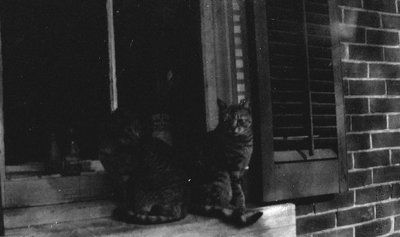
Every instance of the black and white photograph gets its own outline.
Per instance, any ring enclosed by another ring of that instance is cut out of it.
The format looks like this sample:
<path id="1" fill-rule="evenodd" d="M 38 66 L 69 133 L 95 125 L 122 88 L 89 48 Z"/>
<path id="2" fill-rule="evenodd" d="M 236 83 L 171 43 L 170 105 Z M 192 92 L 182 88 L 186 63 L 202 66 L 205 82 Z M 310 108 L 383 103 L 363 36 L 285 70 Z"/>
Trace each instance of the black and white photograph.
<path id="1" fill-rule="evenodd" d="M 400 0 L 0 0 L 0 236 L 21 237 L 329 237 L 400 237 Z"/>

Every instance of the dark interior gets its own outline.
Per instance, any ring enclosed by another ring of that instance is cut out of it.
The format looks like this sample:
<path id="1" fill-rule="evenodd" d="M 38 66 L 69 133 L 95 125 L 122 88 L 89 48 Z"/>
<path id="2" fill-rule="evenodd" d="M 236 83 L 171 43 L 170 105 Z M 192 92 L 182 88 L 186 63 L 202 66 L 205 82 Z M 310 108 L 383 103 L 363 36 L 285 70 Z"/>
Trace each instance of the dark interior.
<path id="1" fill-rule="evenodd" d="M 172 118 L 174 124 L 178 126 L 176 132 L 189 132 L 191 137 L 195 136 L 199 132 L 204 132 L 205 124 L 202 66 L 199 1 L 193 0 L 135 0 L 131 1 L 123 0 L 114 0 L 115 35 L 116 41 L 116 57 L 119 99 L 119 106 L 139 109 L 142 113 L 150 114 L 165 112 L 169 113 Z M 164 84 L 168 71 L 173 71 L 172 86 L 167 92 Z M 156 87 L 161 80 L 161 88 Z M 183 136 L 183 134 L 175 133 L 175 136 Z"/>
<path id="2" fill-rule="evenodd" d="M 60 144 L 65 145 L 70 138 L 69 129 L 74 128 L 74 138 L 79 146 L 82 159 L 97 159 L 97 134 L 99 127 L 110 112 L 108 75 L 109 69 L 106 0 L 73 0 L 69 1 L 59 0 L 4 0 L 1 9 L 3 59 L 4 63 L 4 96 L 6 165 L 15 165 L 33 161 L 45 162 L 48 158 L 51 134 L 55 133 Z M 199 5 L 196 1 L 177 0 L 173 1 L 153 0 L 114 0 L 114 11 L 115 37 L 119 103 L 120 107 L 128 107 L 145 113 L 166 108 L 183 127 L 191 127 L 185 130 L 196 133 L 204 129 L 203 83 L 202 78 Z M 158 80 L 165 78 L 170 69 L 174 73 L 174 88 L 166 103 L 160 104 L 158 91 L 154 89 Z"/>

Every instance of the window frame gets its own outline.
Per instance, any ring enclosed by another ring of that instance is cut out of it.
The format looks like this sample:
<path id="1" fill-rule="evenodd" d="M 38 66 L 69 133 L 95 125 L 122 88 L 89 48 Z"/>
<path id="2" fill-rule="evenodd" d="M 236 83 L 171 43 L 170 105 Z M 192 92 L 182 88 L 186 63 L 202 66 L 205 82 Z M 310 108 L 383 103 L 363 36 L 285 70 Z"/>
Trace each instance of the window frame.
<path id="1" fill-rule="evenodd" d="M 3 95 L 3 70 L 2 47 L 2 38 L 1 20 L 0 23 L 0 235 L 3 236 L 5 235 L 4 220 L 4 199 L 5 191 L 4 193 L 5 175 L 5 156 L 4 131 L 4 121 L 3 102 L 4 104 Z"/>
<path id="2" fill-rule="evenodd" d="M 6 158 L 5 154 L 4 133 L 3 84 L 4 80 L 2 50 L 2 32 L 1 27 L 2 23 L 0 20 L 0 188 L 1 192 L 0 199 L 0 235 L 4 235 L 4 208 L 15 208 L 19 205 L 23 207 L 37 206 L 41 193 L 52 191 L 55 188 L 45 184 L 52 182 L 57 186 L 61 187 L 69 184 L 78 188 L 73 190 L 69 190 L 52 195 L 50 202 L 44 198 L 44 203 L 39 204 L 42 205 L 70 202 L 71 200 L 75 201 L 94 200 L 101 198 L 105 198 L 109 196 L 109 187 L 105 181 L 105 176 L 104 172 L 97 172 L 78 175 L 80 176 L 68 176 L 54 177 L 47 175 L 41 176 L 35 175 L 24 178 L 7 178 L 7 173 L 11 170 L 17 170 L 21 172 L 31 171 L 44 172 L 44 166 L 26 165 L 6 166 L 5 162 Z M 115 44 L 113 6 L 113 0 L 107 0 L 104 4 L 107 16 L 108 45 L 109 67 L 109 80 L 110 112 L 118 108 L 117 80 L 116 73 Z M 18 204 L 16 205 L 9 201 L 16 197 L 20 197 L 19 190 L 29 190 L 25 187 L 33 184 L 37 188 L 42 191 L 33 196 L 29 195 Z M 82 184 L 87 185 L 87 190 L 78 187 Z M 98 165 L 97 162 L 90 162 L 90 165 Z M 67 196 L 71 193 L 70 197 L 64 198 Z M 74 194 L 75 196 L 71 199 Z"/>
<path id="3" fill-rule="evenodd" d="M 233 26 L 230 20 L 232 17 L 232 4 L 230 0 L 217 1 L 207 0 L 199 0 L 201 16 L 201 36 L 202 46 L 204 91 L 206 118 L 208 131 L 212 129 L 218 124 L 218 115 L 217 98 L 221 98 L 230 103 L 234 101 L 237 96 L 235 92 L 236 86 L 234 73 L 235 67 L 233 42 Z M 6 170 L 15 169 L 19 170 L 30 169 L 36 169 L 30 166 L 5 167 L 3 103 L 3 66 L 1 46 L 1 20 L 0 23 L 0 192 L 0 235 L 4 235 L 5 226 L 4 223 L 4 211 L 6 199 L 18 194 L 18 192 L 12 193 L 10 192 L 6 193 Z M 118 98 L 116 68 L 115 43 L 113 8 L 113 0 L 106 0 L 106 5 L 108 29 L 109 75 L 110 112 L 118 108 Z M 36 182 L 40 184 L 51 178 L 33 176 L 27 179 L 18 181 L 21 188 L 30 182 Z M 89 183 L 97 182 L 97 186 L 104 178 L 103 174 L 87 176 Z M 82 175 L 72 182 L 86 182 L 86 176 Z M 74 179 L 74 177 L 61 177 L 60 182 L 64 179 L 69 183 L 69 179 Z M 101 187 L 97 187 L 96 195 L 102 195 Z M 29 204 L 23 207 L 30 208 Z M 89 197 L 94 196 L 90 192 Z M 42 191 L 46 192 L 45 186 Z M 63 197 L 55 197 L 59 199 Z M 68 202 L 71 200 L 63 200 Z"/>
<path id="4" fill-rule="evenodd" d="M 260 168 L 255 171 L 262 181 L 262 200 L 267 202 L 336 193 L 348 190 L 347 181 L 347 163 L 345 133 L 344 98 L 343 93 L 341 59 L 341 46 L 338 32 L 339 20 L 337 12 L 337 0 L 328 0 L 330 21 L 332 52 L 332 57 L 335 97 L 338 144 L 338 158 L 334 160 L 324 160 L 277 164 L 274 160 L 273 139 L 271 91 L 269 53 L 266 0 L 246 0 L 246 14 L 248 25 L 248 41 L 250 64 L 250 74 L 253 98 L 253 107 L 255 111 L 255 136 L 256 143 L 255 162 Z"/>

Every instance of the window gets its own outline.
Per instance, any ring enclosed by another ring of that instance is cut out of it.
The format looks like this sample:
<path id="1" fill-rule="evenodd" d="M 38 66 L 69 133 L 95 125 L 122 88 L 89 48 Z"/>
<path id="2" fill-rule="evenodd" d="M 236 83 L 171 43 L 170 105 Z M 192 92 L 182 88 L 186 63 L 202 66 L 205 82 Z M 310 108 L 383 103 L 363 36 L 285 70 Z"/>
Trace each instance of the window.
<path id="1" fill-rule="evenodd" d="M 94 0 L 51 1 L 47 0 L 34 1 L 30 0 L 13 1 L 5 0 L 1 9 L 2 63 L 5 75 L 0 75 L 4 93 L 5 156 L 1 151 L 1 168 L 3 196 L 3 208 L 27 207 L 101 199 L 109 197 L 111 193 L 108 183 L 97 157 L 97 132 L 109 114 L 118 105 L 152 113 L 160 113 L 159 95 L 154 89 L 157 80 L 164 78 L 170 69 L 174 74 L 173 95 L 169 99 L 174 106 L 169 111 L 182 129 L 173 135 L 184 137 L 183 133 L 197 134 L 204 131 L 204 88 L 203 84 L 199 2 L 195 0 L 178 0 L 174 1 L 154 0 L 145 1 L 115 0 L 100 1 Z M 61 154 L 60 160 L 71 150 L 71 134 L 78 145 L 81 161 L 75 162 L 82 166 L 83 172 L 71 172 L 66 175 L 60 175 L 58 170 L 50 174 L 46 172 L 52 140 L 56 140 Z M 117 76 L 119 93 L 117 97 Z"/>
<path id="2" fill-rule="evenodd" d="M 6 161 L 6 165 L 18 165 L 29 162 L 46 162 L 48 154 L 50 133 L 55 133 L 61 140 L 67 136 L 69 128 L 75 128 L 75 139 L 79 139 L 81 154 L 84 159 L 94 159 L 97 153 L 97 144 L 91 137 L 95 134 L 100 121 L 109 113 L 107 22 L 105 2 L 99 1 L 88 1 L 83 4 L 81 0 L 69 1 L 38 1 L 23 0 L 17 3 L 12 1 L 5 1 L 3 5 L 2 24 L 4 72 L 4 101 Z"/>
<path id="3" fill-rule="evenodd" d="M 48 163 L 52 134 L 55 134 L 60 152 L 66 154 L 70 141 L 70 127 L 74 130 L 74 139 L 79 145 L 81 161 L 87 164 L 99 164 L 92 161 L 97 159 L 97 138 L 96 134 L 101 123 L 110 112 L 107 14 L 105 1 L 83 1 L 79 0 L 67 1 L 37 1 L 23 0 L 16 2 L 7 0 L 2 2 L 1 20 L 2 60 L 4 71 L 2 85 L 4 89 L 4 114 L 5 170 L 2 170 L 3 207 L 8 208 L 60 203 L 104 197 L 108 192 L 102 175 L 89 168 L 85 174 L 77 177 L 56 175 L 51 177 L 44 172 Z M 44 198 L 43 193 L 48 194 Z"/>
<path id="4" fill-rule="evenodd" d="M 346 158 L 344 138 L 344 118 L 342 84 L 340 70 L 340 53 L 339 41 L 336 35 L 332 34 L 332 25 L 336 23 L 335 1 L 327 0 L 286 0 L 282 1 L 266 0 L 252 0 L 246 2 L 248 26 L 248 37 L 250 72 L 253 98 L 259 127 L 257 128 L 259 149 L 258 154 L 261 158 L 262 170 L 263 201 L 273 201 L 335 193 L 346 190 Z"/>

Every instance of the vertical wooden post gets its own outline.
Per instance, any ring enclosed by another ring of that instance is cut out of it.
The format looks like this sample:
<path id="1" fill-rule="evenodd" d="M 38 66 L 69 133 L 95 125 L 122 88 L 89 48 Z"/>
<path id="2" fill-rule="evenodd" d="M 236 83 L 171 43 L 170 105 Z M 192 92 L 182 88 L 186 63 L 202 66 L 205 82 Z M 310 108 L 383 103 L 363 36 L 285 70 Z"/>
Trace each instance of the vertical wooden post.
<path id="1" fill-rule="evenodd" d="M 1 191 L 0 199 L 1 197 L 0 204 L 0 236 L 4 236 L 5 234 L 4 223 L 4 213 L 3 209 L 4 205 L 4 200 L 5 191 L 4 193 L 5 171 L 5 156 L 4 135 L 4 122 L 3 101 L 3 65 L 2 54 L 1 25 L 1 21 L 0 24 L 0 193 Z"/>
<path id="2" fill-rule="evenodd" d="M 256 146 L 258 159 L 262 182 L 262 193 L 263 201 L 269 201 L 270 190 L 275 190 L 276 183 L 273 142 L 272 111 L 272 99 L 270 73 L 268 34 L 267 19 L 267 8 L 265 0 L 249 0 L 246 5 L 247 9 L 248 23 L 249 49 L 249 56 L 251 64 L 250 71 L 253 84 L 252 91 L 255 99 L 256 109 L 255 124 L 257 124 L 255 132 L 259 146 Z"/>
<path id="3" fill-rule="evenodd" d="M 202 51 L 203 55 L 203 67 L 205 91 L 206 121 L 208 130 L 212 130 L 218 124 L 218 118 L 217 97 L 228 103 L 231 103 L 237 100 L 236 91 L 235 64 L 232 17 L 231 0 L 200 0 L 201 24 Z"/>
<path id="4" fill-rule="evenodd" d="M 340 39 L 340 30 L 339 26 L 340 22 L 340 17 L 337 10 L 339 5 L 337 0 L 328 0 L 329 7 L 330 23 L 330 28 L 332 47 L 332 58 L 335 87 L 335 96 L 337 127 L 338 144 L 339 168 L 339 188 L 340 192 L 348 191 L 348 186 L 347 182 L 348 178 L 347 155 L 346 141 L 345 122 L 344 94 L 343 90 L 342 69 L 341 65 L 342 55 L 342 49 Z"/>
<path id="5" fill-rule="evenodd" d="M 234 44 L 233 21 L 233 17 L 232 0 L 215 0 L 214 3 L 213 12 L 215 35 L 214 53 L 216 58 L 217 82 L 217 87 L 218 97 L 227 103 L 230 104 L 237 101 L 237 92 L 236 73 Z"/>
<path id="6" fill-rule="evenodd" d="M 113 9 L 113 0 L 107 0 L 106 9 L 107 7 L 107 13 L 108 35 L 108 41 L 109 63 L 109 80 L 110 102 L 110 107 L 111 111 L 117 110 L 118 106 L 118 101 L 117 84 L 116 69 L 115 46 L 114 20 Z"/>

